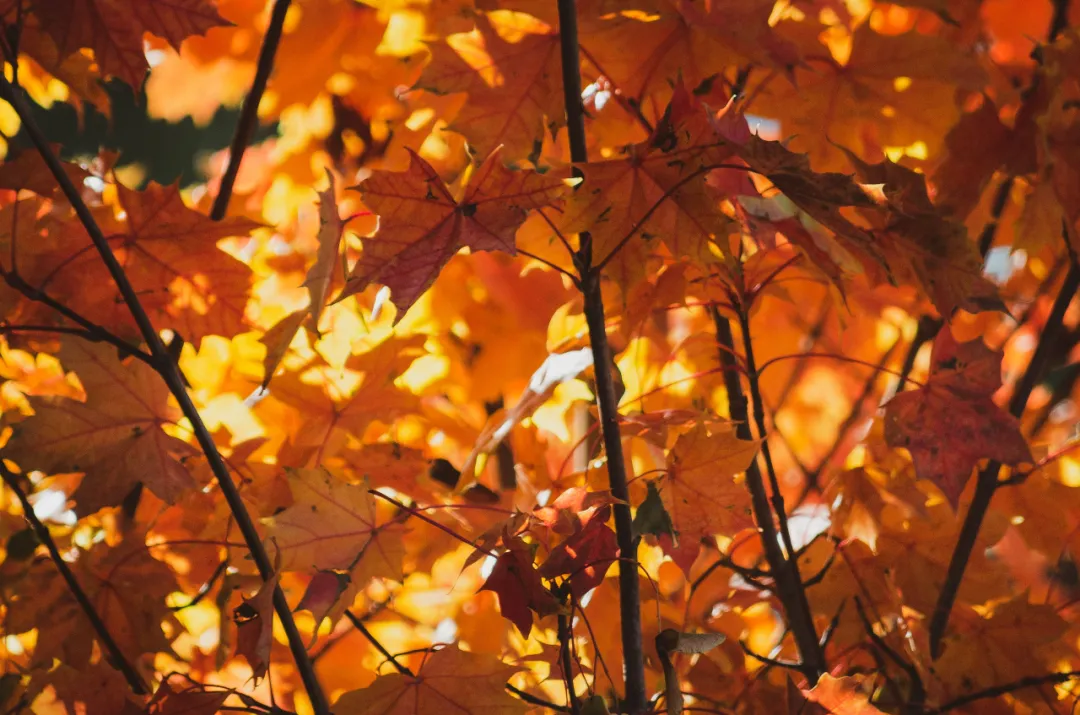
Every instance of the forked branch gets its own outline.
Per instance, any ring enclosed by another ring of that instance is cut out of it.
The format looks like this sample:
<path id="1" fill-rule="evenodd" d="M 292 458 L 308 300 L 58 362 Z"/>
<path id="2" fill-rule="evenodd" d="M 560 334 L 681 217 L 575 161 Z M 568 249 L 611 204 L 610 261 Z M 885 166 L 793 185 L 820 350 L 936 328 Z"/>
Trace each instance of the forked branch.
<path id="1" fill-rule="evenodd" d="M 801 657 L 799 669 L 812 685 L 827 671 L 824 653 L 818 638 L 804 588 L 794 558 L 788 558 L 781 546 L 780 536 L 773 520 L 773 512 L 758 461 L 754 459 L 746 471 L 746 481 L 751 497 L 753 513 L 760 532 L 765 556 L 775 583 L 774 593 L 783 605 L 787 619 Z M 732 369 L 723 369 L 729 404 L 729 416 L 736 424 L 736 434 L 742 440 L 752 439 L 748 401 L 740 383 L 738 372 Z M 713 306 L 710 310 L 721 349 L 718 357 L 725 368 L 734 367 L 734 340 L 730 322 L 722 316 L 717 308 Z M 795 554 L 789 535 L 783 540 L 788 554 Z M 751 356 L 747 354 L 747 373 L 756 376 Z M 744 332 L 744 341 L 749 342 L 749 334 Z M 783 505 L 781 500 L 778 505 L 782 511 Z"/>

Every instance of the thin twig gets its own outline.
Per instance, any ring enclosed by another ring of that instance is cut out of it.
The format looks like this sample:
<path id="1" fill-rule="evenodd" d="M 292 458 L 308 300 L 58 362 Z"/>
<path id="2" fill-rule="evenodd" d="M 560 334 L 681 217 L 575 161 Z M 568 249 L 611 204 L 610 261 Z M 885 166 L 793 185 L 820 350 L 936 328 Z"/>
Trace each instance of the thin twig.
<path id="1" fill-rule="evenodd" d="M 182 413 L 186 417 L 228 504 L 262 578 L 267 581 L 273 577 L 274 568 L 241 495 L 210 433 L 185 387 L 185 381 L 178 365 L 168 351 L 99 225 L 47 140 L 37 125 L 23 96 L 4 78 L 0 77 L 0 95 L 14 107 L 33 143 L 62 190 L 100 255 L 150 350 L 154 365 L 176 400 Z M 290 607 L 281 589 L 277 586 L 273 593 L 274 608 L 285 631 L 294 660 L 316 715 L 330 715 L 329 703 L 316 677 L 304 640 L 297 627 Z"/>
<path id="2" fill-rule="evenodd" d="M 768 666 L 792 670 L 799 672 L 803 672 L 803 667 L 801 663 L 793 662 L 764 656 L 753 651 L 745 641 L 740 640 L 739 643 L 744 653 L 748 656 Z"/>
<path id="3" fill-rule="evenodd" d="M 636 561 L 637 541 L 633 536 L 628 486 L 618 418 L 618 404 L 612 372 L 612 360 L 606 334 L 605 311 L 601 289 L 601 266 L 594 266 L 591 237 L 587 232 L 580 235 L 575 261 L 579 271 L 593 359 L 601 433 L 607 458 L 609 482 L 613 496 L 620 501 L 613 506 L 617 541 L 621 556 L 619 566 L 621 631 L 625 678 L 625 706 L 630 715 L 638 715 L 646 710 L 648 702 L 646 691 L 640 605 L 640 593 Z M 580 165 L 587 161 L 576 10 L 574 0 L 558 0 L 561 64 L 571 161 Z"/>
<path id="4" fill-rule="evenodd" d="M 191 598 L 188 603 L 178 606 L 172 607 L 170 610 L 175 613 L 195 606 L 199 603 L 209 594 L 217 580 L 225 574 L 229 565 L 229 559 L 227 558 L 221 561 L 205 584 L 199 590 L 196 595 Z"/>
<path id="5" fill-rule="evenodd" d="M 0 457 L 0 477 L 17 498 L 23 509 L 24 517 L 30 524 L 39 541 L 46 546 L 52 560 L 89 622 L 102 646 L 108 652 L 110 663 L 121 672 L 133 692 L 142 695 L 149 694 L 149 689 L 133 665 L 127 658 L 114 639 L 86 593 L 63 558 L 48 529 L 36 514 L 26 494 L 19 483 L 18 476 L 10 470 Z"/>
<path id="6" fill-rule="evenodd" d="M 230 148 L 228 163 L 210 213 L 210 219 L 219 220 L 225 217 L 244 154 L 258 123 L 258 109 L 274 64 L 276 54 L 281 38 L 291 0 L 275 0 L 266 33 L 263 40 L 251 89 L 245 99 Z"/>
<path id="7" fill-rule="evenodd" d="M 399 673 L 411 677 L 415 677 L 415 674 L 405 665 L 398 661 L 396 657 L 379 641 L 375 637 L 365 625 L 362 618 L 357 616 L 349 610 L 345 610 L 344 614 L 357 631 L 359 631 L 369 642 L 392 666 Z"/>
<path id="8" fill-rule="evenodd" d="M 848 433 L 863 419 L 864 411 L 864 404 L 874 391 L 879 375 L 885 368 L 901 341 L 898 339 L 882 356 L 878 364 L 878 368 L 872 372 L 864 383 L 859 395 L 853 400 L 847 416 L 837 429 L 836 437 L 825 454 L 814 469 L 807 471 L 802 493 L 796 501 L 797 505 L 801 504 L 809 493 L 820 488 L 820 477 L 838 455 L 839 451 L 845 442 Z"/>

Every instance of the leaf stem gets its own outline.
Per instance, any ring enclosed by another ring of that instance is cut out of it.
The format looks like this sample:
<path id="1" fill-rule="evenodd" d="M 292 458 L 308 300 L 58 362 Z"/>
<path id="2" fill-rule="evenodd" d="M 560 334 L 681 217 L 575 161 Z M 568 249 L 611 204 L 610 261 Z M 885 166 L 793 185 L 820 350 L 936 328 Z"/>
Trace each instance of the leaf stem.
<path id="1" fill-rule="evenodd" d="M 258 122 L 258 109 L 274 64 L 276 53 L 280 42 L 287 13 L 291 0 L 275 0 L 271 13 L 269 24 L 260 51 L 256 71 L 251 88 L 245 99 L 230 148 L 228 163 L 209 216 L 216 221 L 225 217 L 244 154 L 251 140 Z"/>
<path id="2" fill-rule="evenodd" d="M 579 271 L 594 367 L 600 427 L 606 455 L 610 489 L 619 503 L 613 505 L 617 542 L 620 554 L 619 569 L 621 632 L 625 677 L 625 711 L 631 715 L 644 713 L 649 705 L 646 690 L 640 604 L 640 590 L 637 569 L 637 541 L 633 535 L 627 476 L 618 421 L 618 403 L 612 371 L 613 363 L 607 339 L 605 313 L 601 287 L 601 266 L 593 266 L 591 235 L 586 232 L 580 234 L 579 248 L 574 257 Z M 587 162 L 587 154 L 581 84 L 580 55 L 575 0 L 558 0 L 562 76 L 571 160 L 576 164 Z M 580 176 L 580 170 L 575 167 L 575 174 Z"/>
<path id="3" fill-rule="evenodd" d="M 100 255 L 149 348 L 155 369 L 165 382 L 188 421 L 214 475 L 264 581 L 273 577 L 274 569 L 255 525 L 220 453 L 187 390 L 182 373 L 154 327 L 137 294 L 97 222 L 34 119 L 22 95 L 4 78 L 0 76 L 0 95 L 14 107 L 33 143 L 62 190 Z M 282 590 L 277 586 L 273 593 L 274 608 L 285 631 L 294 660 L 316 715 L 330 715 L 329 703 L 317 679 L 304 642 Z"/>
<path id="4" fill-rule="evenodd" d="M 929 626 L 929 637 L 932 658 L 936 659 L 941 654 L 942 642 L 954 604 L 981 527 L 994 494 L 999 487 L 999 476 L 1002 465 L 993 460 L 979 471 L 975 491 L 951 557 L 946 577 L 939 594 Z M 1073 262 L 1070 266 L 1034 353 L 1010 400 L 1008 411 L 1018 419 L 1022 416 L 1031 393 L 1044 371 L 1064 329 L 1063 318 L 1080 284 L 1080 264 Z"/>
<path id="5" fill-rule="evenodd" d="M 0 457 L 0 477 L 17 498 L 23 509 L 24 517 L 30 524 L 39 541 L 46 546 L 52 560 L 89 622 L 102 646 L 108 652 L 110 663 L 121 672 L 135 694 L 145 695 L 151 693 L 140 675 L 117 644 L 86 593 L 61 555 L 48 529 L 36 514 L 26 494 L 20 485 L 16 474 L 12 472 Z"/>
<path id="6" fill-rule="evenodd" d="M 805 591 L 798 570 L 789 534 L 779 535 L 773 520 L 773 506 L 778 508 L 778 518 L 783 512 L 783 503 L 771 465 L 771 454 L 766 460 L 775 495 L 771 506 L 758 461 L 754 460 L 746 470 L 746 480 L 755 519 L 759 528 L 764 551 L 775 586 L 774 592 L 784 608 L 802 660 L 799 668 L 812 686 L 827 669 L 824 655 L 816 632 Z M 725 348 L 719 352 L 729 404 L 729 416 L 736 424 L 736 434 L 742 440 L 752 439 L 748 402 L 737 373 L 730 368 L 734 366 L 734 340 L 730 322 L 722 316 L 716 307 L 710 309 L 719 344 Z M 762 410 L 752 353 L 748 350 L 746 357 L 748 375 L 757 411 Z M 750 337 L 744 324 L 744 341 L 749 349 Z M 759 416 L 759 429 L 764 439 L 763 416 Z M 740 324 L 748 323 L 740 310 Z M 786 514 L 780 523 L 786 527 Z M 787 552 L 781 549 L 781 537 Z M 767 447 L 763 440 L 763 452 Z"/>

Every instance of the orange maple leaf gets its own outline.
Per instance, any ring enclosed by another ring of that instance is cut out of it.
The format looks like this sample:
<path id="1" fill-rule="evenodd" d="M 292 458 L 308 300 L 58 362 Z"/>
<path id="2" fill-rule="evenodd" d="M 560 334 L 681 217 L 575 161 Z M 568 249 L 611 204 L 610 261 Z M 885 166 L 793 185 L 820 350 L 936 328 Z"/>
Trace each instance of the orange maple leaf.
<path id="1" fill-rule="evenodd" d="M 162 622 L 169 614 L 165 596 L 178 589 L 174 574 L 166 564 L 154 558 L 147 547 L 144 533 L 132 533 L 115 547 L 99 541 L 88 551 L 80 551 L 72 570 L 90 602 L 121 651 L 134 660 L 146 653 L 170 651 L 170 640 L 162 630 Z M 22 633 L 37 628 L 39 641 L 33 655 L 34 663 L 51 667 L 54 658 L 70 666 L 81 669 L 88 664 L 97 635 L 87 620 L 82 607 L 73 596 L 68 585 L 51 562 L 39 561 L 26 573 L 17 598 L 9 602 L 5 619 L 5 632 Z"/>
<path id="2" fill-rule="evenodd" d="M 144 192 L 116 186 L 123 219 L 120 223 L 106 223 L 109 242 L 157 328 L 169 328 L 197 346 L 206 335 L 232 336 L 246 329 L 244 313 L 250 293 L 251 268 L 216 246 L 225 237 L 245 235 L 261 224 L 239 216 L 216 221 L 185 205 L 178 187 L 151 183 Z M 112 330 L 134 334 L 134 323 L 124 302 L 116 300 L 116 287 L 81 224 L 73 221 L 50 225 L 49 238 L 38 245 L 18 245 L 21 275 L 30 286 L 46 290 L 56 298 L 78 304 L 84 315 Z"/>
<path id="3" fill-rule="evenodd" d="M 163 431 L 162 426 L 175 423 L 180 411 L 169 403 L 169 391 L 155 370 L 134 359 L 119 362 L 114 347 L 77 339 L 63 341 L 59 354 L 63 365 L 77 373 L 87 396 L 84 402 L 61 397 L 29 397 L 36 414 L 15 425 L 15 435 L 5 455 L 27 469 L 39 469 L 50 473 L 83 472 L 85 476 L 73 496 L 80 514 L 88 514 L 119 503 L 137 483 L 143 483 L 161 499 L 171 503 L 196 482 L 178 459 L 197 452 L 191 445 Z"/>
<path id="4" fill-rule="evenodd" d="M 489 655 L 469 653 L 454 647 L 446 647 L 430 654 L 415 675 L 390 674 L 381 676 L 369 687 L 343 694 L 334 705 L 336 715 L 426 715 L 448 711 L 468 715 L 523 715 L 530 706 L 505 692 L 506 680 L 518 670 Z"/>
<path id="5" fill-rule="evenodd" d="M 139 88 L 149 68 L 144 51 L 143 35 L 148 32 L 166 40 L 178 50 L 185 37 L 204 33 L 212 27 L 228 25 L 209 0 L 54 0 L 34 6 L 34 11 L 43 28 L 55 41 L 62 56 L 72 55 L 84 47 L 92 49 L 102 75 L 116 76 L 135 88 Z"/>
<path id="6" fill-rule="evenodd" d="M 434 281 L 442 267 L 463 247 L 484 251 L 502 251 L 516 255 L 515 232 L 525 220 L 529 210 L 552 205 L 561 198 L 567 187 L 562 180 L 533 171 L 514 171 L 503 166 L 499 151 L 492 153 L 474 173 L 459 200 L 455 197 L 430 164 L 410 150 L 410 167 L 405 173 L 377 172 L 359 187 L 366 205 L 379 215 L 379 232 L 375 237 L 363 239 L 364 252 L 353 268 L 338 301 L 361 290 L 378 281 L 391 289 L 392 302 L 399 308 L 398 319 Z"/>
<path id="7" fill-rule="evenodd" d="M 711 433 L 703 424 L 698 424 L 676 440 L 668 461 L 668 471 L 661 489 L 662 500 L 680 536 L 680 547 L 676 548 L 667 539 L 661 539 L 665 549 L 687 573 L 700 548 L 700 538 L 715 533 L 731 534 L 753 525 L 749 495 L 744 485 L 735 479 L 737 473 L 745 471 L 757 454 L 760 441 L 739 440 L 731 429 L 720 428 Z"/>
<path id="8" fill-rule="evenodd" d="M 868 696 L 862 693 L 859 688 L 859 681 L 853 677 L 847 677 L 837 678 L 825 673 L 813 689 L 802 691 L 807 699 L 821 706 L 832 715 L 884 715 L 882 711 L 870 704 Z"/>
<path id="9" fill-rule="evenodd" d="M 289 483 L 293 498 L 292 506 L 268 520 L 268 536 L 280 559 L 280 570 L 313 573 L 326 570 L 355 570 L 354 578 L 365 583 L 373 577 L 383 577 L 400 580 L 404 549 L 399 528 L 387 523 L 378 524 L 375 501 L 366 484 L 350 484 L 324 469 L 289 470 Z"/>
<path id="10" fill-rule="evenodd" d="M 708 264 L 716 260 L 710 253 L 710 242 L 716 240 L 725 247 L 727 233 L 735 226 L 720 206 L 720 195 L 705 181 L 708 170 L 735 154 L 735 147 L 711 131 L 704 107 L 680 83 L 661 122 L 648 141 L 626 148 L 624 157 L 617 160 L 592 162 L 582 165 L 586 180 L 569 200 L 564 218 L 559 223 L 563 233 L 591 232 L 596 263 L 604 262 L 616 250 L 626 253 L 619 260 L 635 265 L 619 272 L 631 281 L 645 274 L 644 256 L 661 241 L 677 256 Z"/>
<path id="11" fill-rule="evenodd" d="M 419 79 L 416 86 L 440 93 L 467 92 L 470 97 L 449 127 L 463 134 L 480 155 L 487 155 L 503 144 L 508 157 L 517 160 L 536 155 L 543 143 L 546 125 L 553 134 L 564 124 L 563 93 L 558 51 L 559 37 L 549 25 L 526 14 L 506 11 L 495 11 L 475 15 L 476 27 L 470 32 L 451 35 L 445 41 L 432 45 L 432 60 Z"/>

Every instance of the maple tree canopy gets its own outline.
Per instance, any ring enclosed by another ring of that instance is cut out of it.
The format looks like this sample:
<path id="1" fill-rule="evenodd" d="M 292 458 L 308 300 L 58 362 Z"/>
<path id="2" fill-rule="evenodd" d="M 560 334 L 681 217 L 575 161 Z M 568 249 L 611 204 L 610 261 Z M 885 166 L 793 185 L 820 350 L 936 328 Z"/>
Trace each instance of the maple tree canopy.
<path id="1" fill-rule="evenodd" d="M 1080 697 L 1080 22 L 1077 0 L 0 0 L 0 589 L 0 713 L 54 715 L 548 715 L 1072 714 Z M 202 179 L 189 186 L 107 149 L 88 152 L 41 119 L 48 107 L 113 116 L 106 82 L 136 95 L 148 135 L 120 139 L 161 144 L 166 121 L 204 132 L 214 117 L 237 117 L 231 147 L 190 157 Z"/>

